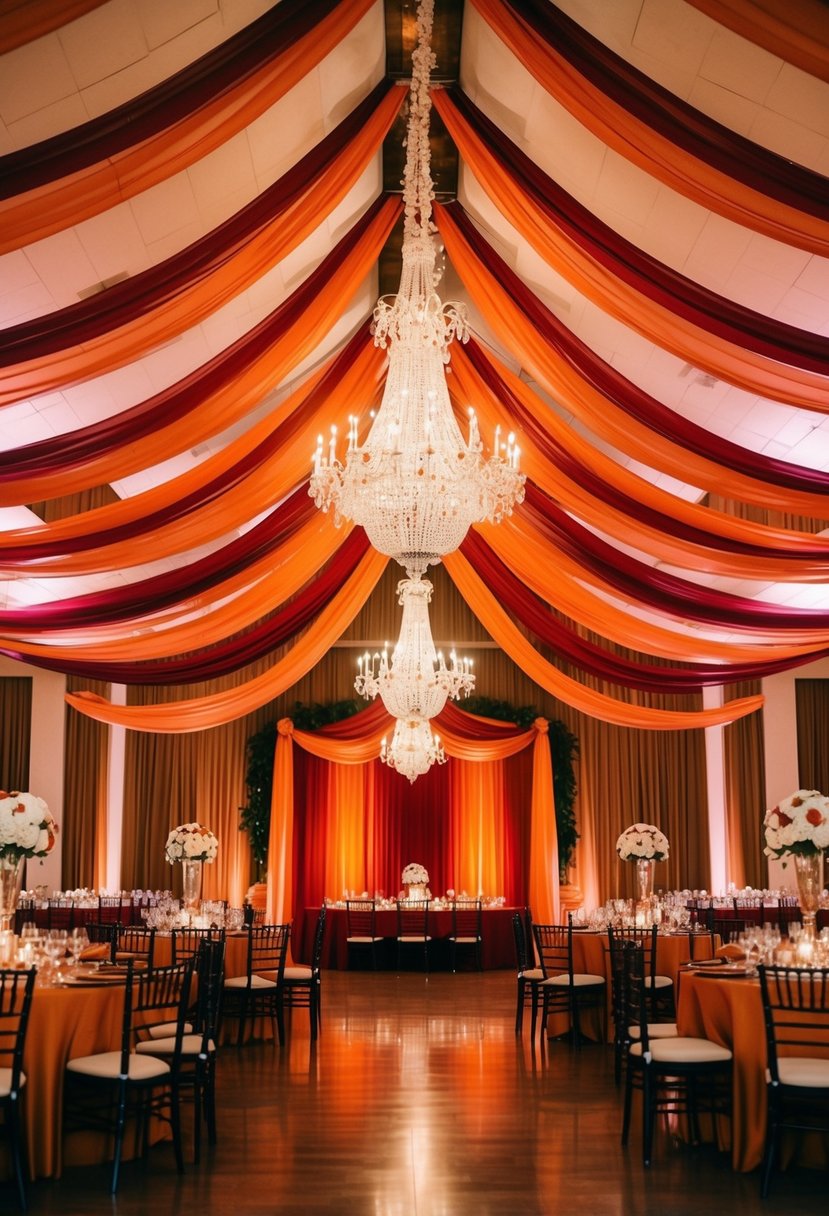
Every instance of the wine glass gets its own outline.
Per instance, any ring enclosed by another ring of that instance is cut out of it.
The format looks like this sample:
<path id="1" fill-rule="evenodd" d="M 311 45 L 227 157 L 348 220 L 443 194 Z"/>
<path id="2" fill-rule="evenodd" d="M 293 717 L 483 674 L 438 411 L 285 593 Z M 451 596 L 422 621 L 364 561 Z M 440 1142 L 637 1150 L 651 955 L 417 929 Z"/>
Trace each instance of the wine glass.
<path id="1" fill-rule="evenodd" d="M 72 956 L 74 969 L 77 969 L 83 952 L 88 948 L 90 943 L 88 933 L 85 927 L 81 926 L 74 927 L 68 940 L 68 947 Z"/>

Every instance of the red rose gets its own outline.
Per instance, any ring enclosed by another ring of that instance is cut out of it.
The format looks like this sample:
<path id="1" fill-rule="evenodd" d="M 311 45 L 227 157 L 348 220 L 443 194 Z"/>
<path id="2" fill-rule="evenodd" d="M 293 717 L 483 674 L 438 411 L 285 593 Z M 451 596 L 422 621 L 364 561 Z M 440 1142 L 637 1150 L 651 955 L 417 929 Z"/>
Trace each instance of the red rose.
<path id="1" fill-rule="evenodd" d="M 785 827 L 792 823 L 792 818 L 777 808 L 777 814 L 778 822 L 780 827 Z"/>
<path id="2" fill-rule="evenodd" d="M 818 827 L 824 822 L 824 817 L 821 811 L 817 807 L 812 807 L 807 813 L 805 817 L 808 822 L 813 826 Z"/>

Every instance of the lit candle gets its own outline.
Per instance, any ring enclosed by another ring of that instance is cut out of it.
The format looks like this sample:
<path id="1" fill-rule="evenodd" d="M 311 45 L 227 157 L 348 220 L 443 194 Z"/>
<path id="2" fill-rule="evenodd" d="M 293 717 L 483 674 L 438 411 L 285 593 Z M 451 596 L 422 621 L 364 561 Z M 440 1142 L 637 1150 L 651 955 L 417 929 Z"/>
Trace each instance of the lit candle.
<path id="1" fill-rule="evenodd" d="M 332 425 L 331 430 L 331 436 L 329 444 L 329 462 L 333 465 L 336 455 L 336 447 L 337 429 L 336 425 Z"/>

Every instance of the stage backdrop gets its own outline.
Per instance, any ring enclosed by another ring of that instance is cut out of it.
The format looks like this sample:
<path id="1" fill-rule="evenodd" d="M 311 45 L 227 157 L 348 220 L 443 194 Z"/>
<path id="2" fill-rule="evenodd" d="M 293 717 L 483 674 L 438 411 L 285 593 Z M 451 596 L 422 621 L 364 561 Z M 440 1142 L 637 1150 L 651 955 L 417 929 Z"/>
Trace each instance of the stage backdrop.
<path id="1" fill-rule="evenodd" d="M 432 892 L 443 895 L 449 888 L 489 896 L 503 895 L 508 904 L 531 904 L 538 920 L 559 918 L 558 858 L 547 720 L 539 718 L 530 730 L 468 714 L 449 704 L 434 724 L 449 758 L 444 766 L 436 766 L 413 784 L 377 760 L 382 735 L 391 735 L 393 723 L 379 701 L 357 715 L 315 732 L 295 731 L 289 718 L 278 725 L 269 847 L 268 884 L 268 919 L 283 921 L 328 897 L 341 899 L 344 891 L 398 894 L 402 867 L 413 860 L 427 866 Z"/>

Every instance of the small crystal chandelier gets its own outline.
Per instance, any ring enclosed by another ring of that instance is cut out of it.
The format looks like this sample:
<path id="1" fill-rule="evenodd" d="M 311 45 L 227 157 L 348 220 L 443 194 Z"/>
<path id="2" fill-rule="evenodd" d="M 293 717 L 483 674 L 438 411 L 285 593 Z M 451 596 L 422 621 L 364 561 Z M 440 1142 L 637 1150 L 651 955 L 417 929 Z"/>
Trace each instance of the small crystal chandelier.
<path id="1" fill-rule="evenodd" d="M 380 759 L 406 777 L 412 783 L 435 763 L 440 764 L 445 763 L 446 757 L 438 735 L 432 733 L 429 721 L 415 719 L 410 721 L 398 719 L 390 745 L 385 737 L 382 741 Z"/>
<path id="2" fill-rule="evenodd" d="M 363 526 L 373 547 L 399 562 L 412 580 L 459 547 L 473 522 L 500 522 L 523 498 L 524 476 L 518 470 L 519 450 L 511 433 L 503 443 L 497 427 L 491 457 L 485 458 L 475 415 L 470 411 L 468 442 L 464 442 L 451 407 L 445 373 L 452 338 L 469 339 L 464 306 L 442 302 L 434 290 L 438 280 L 432 216 L 433 187 L 429 144 L 430 76 L 435 61 L 431 45 L 434 0 L 421 0 L 417 20 L 418 38 L 413 57 L 404 187 L 404 234 L 399 294 L 381 298 L 374 311 L 374 344 L 389 349 L 389 367 L 382 401 L 363 444 L 359 443 L 357 417 L 350 417 L 345 464 L 336 457 L 337 429 L 333 426 L 327 450 L 321 435 L 318 440 L 309 492 L 321 510 L 332 510 L 336 524 L 347 518 Z"/>
<path id="3" fill-rule="evenodd" d="M 388 650 L 372 655 L 367 653 L 358 660 L 359 673 L 355 682 L 356 692 L 370 700 L 379 694 L 390 716 L 411 725 L 417 720 L 425 724 L 440 713 L 448 699 L 457 699 L 472 691 L 475 682 L 470 659 L 459 659 L 452 651 L 447 667 L 442 653 L 437 651 L 432 637 L 428 608 L 433 586 L 427 579 L 402 579 L 398 585 L 398 600 L 403 609 L 400 634 L 389 663 Z"/>

